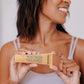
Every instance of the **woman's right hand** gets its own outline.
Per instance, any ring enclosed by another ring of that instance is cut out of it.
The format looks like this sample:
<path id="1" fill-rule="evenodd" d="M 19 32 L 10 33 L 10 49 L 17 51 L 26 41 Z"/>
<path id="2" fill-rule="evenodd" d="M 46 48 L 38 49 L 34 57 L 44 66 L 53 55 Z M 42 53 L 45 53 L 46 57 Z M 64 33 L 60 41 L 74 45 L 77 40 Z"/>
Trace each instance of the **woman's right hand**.
<path id="1" fill-rule="evenodd" d="M 12 82 L 15 84 L 19 84 L 20 82 L 24 77 L 30 69 L 30 68 L 35 67 L 37 67 L 37 64 L 31 64 L 19 63 L 15 63 L 15 56 L 13 56 L 10 62 L 10 71 L 9 82 Z M 28 51 L 23 49 L 19 49 L 16 53 L 23 54 L 28 53 Z M 10 84 L 12 83 L 8 83 Z M 31 55 L 31 52 L 30 53 Z"/>

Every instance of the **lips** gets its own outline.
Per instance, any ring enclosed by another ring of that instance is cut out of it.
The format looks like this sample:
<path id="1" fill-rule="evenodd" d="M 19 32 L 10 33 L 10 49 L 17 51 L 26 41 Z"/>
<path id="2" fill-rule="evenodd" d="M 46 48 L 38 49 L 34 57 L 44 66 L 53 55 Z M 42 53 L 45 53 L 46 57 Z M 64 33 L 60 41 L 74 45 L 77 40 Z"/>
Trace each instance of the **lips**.
<path id="1" fill-rule="evenodd" d="M 67 15 L 68 11 L 68 8 L 59 8 L 59 9 L 63 14 Z"/>

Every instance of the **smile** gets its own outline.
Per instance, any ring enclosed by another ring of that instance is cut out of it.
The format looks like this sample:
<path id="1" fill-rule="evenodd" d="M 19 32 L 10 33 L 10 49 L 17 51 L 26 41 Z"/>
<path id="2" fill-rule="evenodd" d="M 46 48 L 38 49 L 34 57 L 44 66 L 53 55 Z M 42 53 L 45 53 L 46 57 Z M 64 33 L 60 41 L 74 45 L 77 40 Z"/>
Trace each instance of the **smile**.
<path id="1" fill-rule="evenodd" d="M 63 14 L 67 16 L 68 10 L 69 9 L 63 8 L 59 8 L 59 9 Z"/>

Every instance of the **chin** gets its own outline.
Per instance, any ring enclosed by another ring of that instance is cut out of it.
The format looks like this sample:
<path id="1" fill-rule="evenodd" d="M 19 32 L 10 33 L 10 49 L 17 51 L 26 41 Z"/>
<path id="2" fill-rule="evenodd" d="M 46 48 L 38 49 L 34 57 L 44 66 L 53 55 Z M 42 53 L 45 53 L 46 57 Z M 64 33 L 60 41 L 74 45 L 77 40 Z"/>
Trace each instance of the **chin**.
<path id="1" fill-rule="evenodd" d="M 63 24 L 67 21 L 64 21 L 59 24 Z"/>
<path id="2" fill-rule="evenodd" d="M 67 21 L 65 20 L 61 20 L 57 22 L 54 23 L 59 24 L 63 24 Z"/>
<path id="3" fill-rule="evenodd" d="M 66 22 L 66 18 L 58 18 L 51 21 L 55 22 L 53 23 L 60 24 L 64 24 Z"/>
<path id="4" fill-rule="evenodd" d="M 66 19 L 61 19 L 59 22 L 59 24 L 64 24 L 66 21 Z"/>

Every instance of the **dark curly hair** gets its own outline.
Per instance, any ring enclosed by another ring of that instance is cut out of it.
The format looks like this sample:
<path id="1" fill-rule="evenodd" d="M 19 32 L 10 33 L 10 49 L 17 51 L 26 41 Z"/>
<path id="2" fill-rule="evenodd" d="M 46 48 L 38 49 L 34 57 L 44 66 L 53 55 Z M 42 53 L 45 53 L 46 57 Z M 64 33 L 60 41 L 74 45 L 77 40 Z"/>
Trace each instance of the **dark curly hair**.
<path id="1" fill-rule="evenodd" d="M 38 26 L 38 16 L 39 10 L 42 10 L 42 5 L 44 1 L 45 0 L 17 0 L 18 2 L 18 6 L 19 6 L 18 10 L 17 19 L 17 27 L 18 33 L 17 38 L 19 36 L 23 38 L 23 37 L 27 38 L 31 40 L 33 39 L 36 33 L 37 27 L 35 26 Z M 56 26 L 57 30 L 67 33 L 64 29 L 61 24 L 58 24 L 56 25 L 57 27 Z"/>

